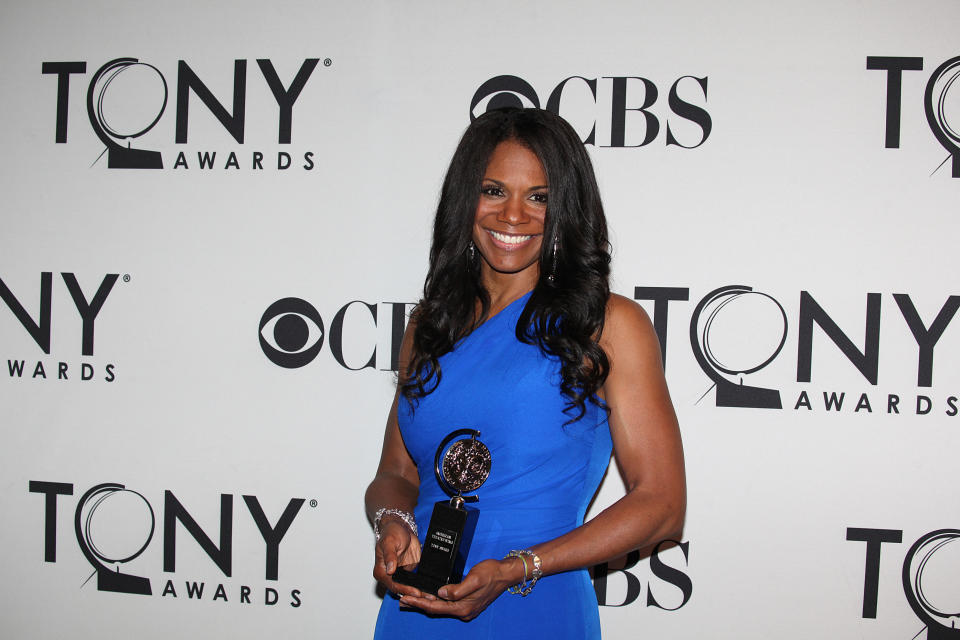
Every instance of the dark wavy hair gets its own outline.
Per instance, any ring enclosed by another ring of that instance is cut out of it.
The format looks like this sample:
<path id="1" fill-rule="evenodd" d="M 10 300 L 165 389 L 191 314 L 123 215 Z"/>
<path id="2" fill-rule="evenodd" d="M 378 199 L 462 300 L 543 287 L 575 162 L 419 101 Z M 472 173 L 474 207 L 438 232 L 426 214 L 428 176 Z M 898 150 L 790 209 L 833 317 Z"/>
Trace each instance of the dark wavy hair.
<path id="1" fill-rule="evenodd" d="M 609 292 L 608 278 L 610 258 L 606 221 L 592 165 L 580 139 L 569 123 L 547 110 L 507 108 L 485 112 L 468 127 L 456 149 L 445 178 L 435 218 L 429 266 L 422 299 L 414 311 L 413 353 L 399 388 L 414 407 L 419 399 L 434 391 L 443 376 L 438 359 L 487 318 L 491 299 L 481 282 L 481 258 L 471 259 L 469 250 L 483 175 L 496 145 L 511 139 L 527 147 L 539 158 L 547 177 L 549 192 L 540 260 L 540 278 L 518 321 L 515 335 L 524 343 L 538 345 L 544 354 L 558 358 L 561 365 L 561 390 L 568 401 L 565 411 L 573 422 L 583 417 L 587 400 L 606 409 L 596 394 L 608 376 L 609 360 L 597 342 L 602 331 Z"/>

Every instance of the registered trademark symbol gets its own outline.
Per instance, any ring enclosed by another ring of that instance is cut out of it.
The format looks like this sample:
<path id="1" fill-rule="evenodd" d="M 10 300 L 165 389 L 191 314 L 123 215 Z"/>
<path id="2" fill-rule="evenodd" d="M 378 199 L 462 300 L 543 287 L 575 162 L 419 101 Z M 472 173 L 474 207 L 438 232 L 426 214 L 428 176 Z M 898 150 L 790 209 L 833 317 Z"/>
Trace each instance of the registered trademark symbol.
<path id="1" fill-rule="evenodd" d="M 324 66 L 329 67 L 332 65 L 332 59 L 329 58 L 325 58 L 323 61 Z"/>
<path id="2" fill-rule="evenodd" d="M 132 277 L 128 274 L 124 274 L 123 277 L 123 281 L 126 282 L 130 282 L 131 278 Z"/>
<path id="3" fill-rule="evenodd" d="M 313 499 L 311 499 L 309 503 L 310 507 L 313 508 L 317 507 L 319 505 L 318 504 L 317 500 Z"/>

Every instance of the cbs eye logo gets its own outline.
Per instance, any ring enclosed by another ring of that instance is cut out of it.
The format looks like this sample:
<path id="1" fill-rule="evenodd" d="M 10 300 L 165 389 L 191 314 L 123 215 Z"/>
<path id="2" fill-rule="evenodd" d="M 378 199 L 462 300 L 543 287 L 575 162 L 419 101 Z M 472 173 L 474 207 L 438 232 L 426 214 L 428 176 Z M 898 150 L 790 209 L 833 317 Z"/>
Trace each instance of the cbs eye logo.
<path id="1" fill-rule="evenodd" d="M 318 354 L 322 347 L 324 339 L 324 326 L 321 316 L 311 304 L 299 298 L 291 297 L 278 300 L 269 306 L 262 315 L 259 325 L 259 340 L 262 351 L 270 361 L 279 366 L 292 369 L 302 367 L 310 363 Z"/>
<path id="2" fill-rule="evenodd" d="M 540 100 L 535 90 L 527 81 L 515 76 L 505 75 L 491 78 L 480 85 L 471 100 L 470 109 L 471 120 L 488 111 L 506 107 L 527 108 L 540 108 Z M 548 109 L 554 107 L 552 95 Z"/>
<path id="3" fill-rule="evenodd" d="M 693 353 L 701 368 L 715 383 L 702 395 L 701 399 L 716 386 L 716 407 L 783 408 L 779 390 L 747 385 L 743 383 L 745 377 L 760 371 L 772 362 L 782 350 L 786 341 L 788 325 L 785 310 L 777 300 L 770 296 L 743 285 L 732 285 L 719 288 L 706 295 L 693 312 L 690 324 L 690 337 Z"/>

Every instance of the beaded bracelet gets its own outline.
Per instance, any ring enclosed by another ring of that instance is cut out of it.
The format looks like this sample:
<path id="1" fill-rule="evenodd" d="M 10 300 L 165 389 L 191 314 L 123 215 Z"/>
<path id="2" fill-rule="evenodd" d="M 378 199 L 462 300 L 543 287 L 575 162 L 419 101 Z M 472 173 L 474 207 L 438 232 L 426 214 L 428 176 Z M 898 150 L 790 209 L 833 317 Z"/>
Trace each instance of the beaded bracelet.
<path id="1" fill-rule="evenodd" d="M 509 588 L 509 593 L 525 596 L 531 592 L 536 583 L 542 576 L 542 564 L 539 556 L 527 548 L 526 550 L 513 550 L 508 553 L 505 559 L 513 557 L 520 559 L 524 567 L 524 577 L 522 582 Z M 528 570 L 526 558 L 530 558 L 533 568 L 533 570 L 528 579 Z"/>
<path id="2" fill-rule="evenodd" d="M 380 508 L 375 515 L 373 526 L 376 539 L 379 541 L 381 536 L 380 523 L 382 518 L 387 515 L 394 515 L 403 520 L 410 529 L 415 537 L 419 535 L 414 517 L 411 513 L 398 509 Z"/>

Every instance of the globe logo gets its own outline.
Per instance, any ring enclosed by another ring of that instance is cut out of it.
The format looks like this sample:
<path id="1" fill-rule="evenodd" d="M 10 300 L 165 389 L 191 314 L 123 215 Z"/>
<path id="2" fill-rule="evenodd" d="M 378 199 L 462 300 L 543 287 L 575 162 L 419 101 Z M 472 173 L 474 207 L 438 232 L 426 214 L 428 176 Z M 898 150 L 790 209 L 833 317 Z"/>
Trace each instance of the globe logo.
<path id="1" fill-rule="evenodd" d="M 957 589 L 957 577 L 960 573 L 960 529 L 942 529 L 928 534 L 917 540 L 907 553 L 902 570 L 902 578 L 905 595 L 913 611 L 927 626 L 927 640 L 957 640 L 960 636 L 960 593 Z"/>
<path id="2" fill-rule="evenodd" d="M 95 161 L 94 165 L 106 152 L 109 168 L 162 168 L 162 158 L 159 152 L 133 148 L 132 140 L 141 137 L 153 128 L 163 115 L 168 100 L 168 89 L 165 79 L 156 67 L 132 58 L 118 58 L 107 63 L 98 70 L 91 80 L 87 95 L 87 109 L 92 128 L 105 145 L 105 149 Z"/>
<path id="3" fill-rule="evenodd" d="M 75 533 L 81 550 L 95 570 L 87 580 L 97 575 L 98 590 L 149 595 L 153 592 L 148 578 L 121 573 L 121 566 L 140 556 L 152 540 L 156 523 L 154 512 L 148 501 L 141 494 L 114 483 L 105 483 L 93 487 L 85 493 L 78 503 L 75 515 Z"/>
<path id="4" fill-rule="evenodd" d="M 731 285 L 714 290 L 705 296 L 693 313 L 690 326 L 690 336 L 693 353 L 701 367 L 714 383 L 703 395 L 698 402 L 716 387 L 716 406 L 763 408 L 783 408 L 779 391 L 744 384 L 745 378 L 769 365 L 780 353 L 786 341 L 788 327 L 786 313 L 778 301 L 770 296 L 743 285 Z"/>

